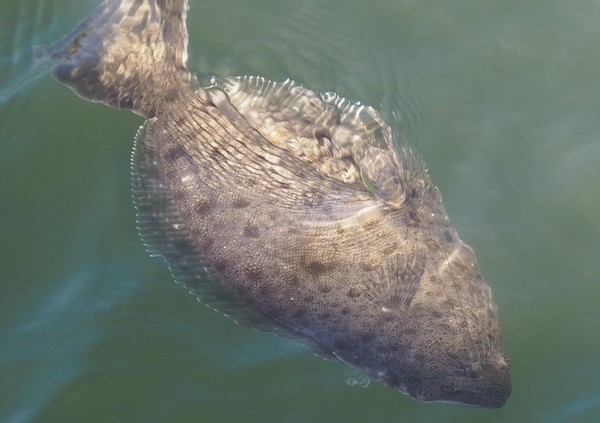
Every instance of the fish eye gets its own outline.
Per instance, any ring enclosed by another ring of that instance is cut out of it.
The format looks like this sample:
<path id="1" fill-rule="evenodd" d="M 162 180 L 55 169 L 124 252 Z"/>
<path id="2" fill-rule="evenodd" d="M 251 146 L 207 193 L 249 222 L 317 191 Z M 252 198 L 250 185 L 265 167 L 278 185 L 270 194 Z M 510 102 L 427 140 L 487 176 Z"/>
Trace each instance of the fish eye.
<path id="1" fill-rule="evenodd" d="M 474 379 L 480 377 L 480 372 L 481 366 L 477 363 L 470 363 L 459 366 L 457 369 L 457 372 L 461 377 L 472 378 Z"/>
<path id="2" fill-rule="evenodd" d="M 510 364 L 510 359 L 506 354 L 502 353 L 501 352 L 501 357 L 500 361 L 503 366 L 507 368 L 510 368 L 511 362 Z"/>

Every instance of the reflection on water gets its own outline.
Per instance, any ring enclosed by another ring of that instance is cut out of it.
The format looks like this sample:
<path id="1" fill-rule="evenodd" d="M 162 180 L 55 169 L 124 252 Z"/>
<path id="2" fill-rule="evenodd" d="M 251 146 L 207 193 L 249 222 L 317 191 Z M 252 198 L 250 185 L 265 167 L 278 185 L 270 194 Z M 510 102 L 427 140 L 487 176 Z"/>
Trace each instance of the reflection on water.
<path id="1" fill-rule="evenodd" d="M 258 74 L 274 80 L 292 78 L 318 91 L 334 91 L 345 97 L 382 108 L 387 119 L 422 154 L 461 235 L 474 247 L 499 307 L 505 347 L 512 360 L 513 394 L 504 408 L 491 412 L 445 405 L 421 405 L 375 383 L 363 390 L 344 385 L 344 366 L 318 359 L 296 343 L 239 327 L 199 304 L 172 282 L 162 263 L 147 257 L 136 234 L 129 191 L 128 158 L 132 137 L 140 121 L 137 117 L 80 101 L 69 91 L 45 77 L 21 86 L 0 108 L 0 275 L 2 294 L 0 298 L 0 420 L 9 422 L 118 421 L 399 421 L 489 421 L 590 422 L 600 413 L 597 366 L 600 349 L 598 299 L 600 179 L 600 55 L 596 54 L 599 34 L 600 3 L 592 1 L 550 2 L 543 0 L 492 2 L 471 1 L 322 1 L 224 0 L 220 2 L 190 1 L 190 65 L 206 83 L 212 75 Z M 0 88 L 5 96 L 10 85 L 24 77 L 32 64 L 31 47 L 58 39 L 95 6 L 96 0 L 8 0 L 0 16 Z"/>
<path id="2" fill-rule="evenodd" d="M 600 390 L 594 390 L 596 391 L 591 391 L 584 397 L 580 397 L 570 400 L 548 414 L 546 421 L 548 423 L 592 422 L 598 419 L 600 415 Z"/>

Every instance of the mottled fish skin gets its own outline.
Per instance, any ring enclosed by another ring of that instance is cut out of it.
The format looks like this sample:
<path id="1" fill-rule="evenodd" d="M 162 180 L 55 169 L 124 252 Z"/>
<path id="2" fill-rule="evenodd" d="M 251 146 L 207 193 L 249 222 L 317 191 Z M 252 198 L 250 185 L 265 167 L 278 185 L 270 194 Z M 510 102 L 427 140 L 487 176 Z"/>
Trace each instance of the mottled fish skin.
<path id="1" fill-rule="evenodd" d="M 418 157 L 406 145 L 395 149 L 391 130 L 373 108 L 350 103 L 332 94 L 320 95 L 290 81 L 276 84 L 254 76 L 217 80 L 209 88 L 200 88 L 186 68 L 186 0 L 114 0 L 104 2 L 70 34 L 47 48 L 47 58 L 57 61 L 52 75 L 86 99 L 133 111 L 147 118 L 136 137 L 132 160 L 132 183 L 140 233 L 150 253 L 166 258 L 175 279 L 206 303 L 244 324 L 295 338 L 324 355 L 337 358 L 364 371 L 368 375 L 421 401 L 440 401 L 487 407 L 502 407 L 510 393 L 509 363 L 501 348 L 497 311 L 472 249 L 460 240 L 446 213 L 440 195 Z"/>

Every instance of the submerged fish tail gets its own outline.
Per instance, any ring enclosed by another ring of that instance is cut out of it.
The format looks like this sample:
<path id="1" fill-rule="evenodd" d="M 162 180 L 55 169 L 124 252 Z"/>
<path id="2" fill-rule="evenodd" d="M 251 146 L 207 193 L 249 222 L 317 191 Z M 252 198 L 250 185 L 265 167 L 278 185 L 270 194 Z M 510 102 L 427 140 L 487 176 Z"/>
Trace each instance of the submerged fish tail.
<path id="1" fill-rule="evenodd" d="M 118 108 L 129 109 L 148 118 L 153 116 L 160 104 L 176 96 L 181 89 L 190 82 L 191 77 L 186 68 L 188 35 L 185 23 L 188 0 L 106 0 L 72 31 L 61 39 L 47 47 L 38 48 L 37 54 L 44 59 L 57 62 L 52 69 L 53 76 L 60 82 L 68 86 L 83 98 Z"/>

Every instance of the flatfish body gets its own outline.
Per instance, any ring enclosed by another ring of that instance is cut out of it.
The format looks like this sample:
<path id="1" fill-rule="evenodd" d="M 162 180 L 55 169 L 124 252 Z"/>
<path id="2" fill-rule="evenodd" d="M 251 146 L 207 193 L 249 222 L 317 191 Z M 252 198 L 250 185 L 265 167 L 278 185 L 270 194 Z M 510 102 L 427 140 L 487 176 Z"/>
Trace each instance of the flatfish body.
<path id="1" fill-rule="evenodd" d="M 55 61 L 52 75 L 84 98 L 137 113 L 147 119 L 136 135 L 132 159 L 132 183 L 139 230 L 150 253 L 165 258 L 175 279 L 204 302 L 241 323 L 299 340 L 323 355 L 336 358 L 358 368 L 371 377 L 422 401 L 441 401 L 488 407 L 502 407 L 510 393 L 509 362 L 502 352 L 497 313 L 490 290 L 482 276 L 472 249 L 461 241 L 446 214 L 438 189 L 433 186 L 421 160 L 404 144 L 396 148 L 391 130 L 373 108 L 348 102 L 334 94 L 318 94 L 290 80 L 278 84 L 258 77 L 214 78 L 212 86 L 200 88 L 186 68 L 187 33 L 185 19 L 187 0 L 113 0 L 104 2 L 70 34 L 45 49 L 46 58 Z"/>

